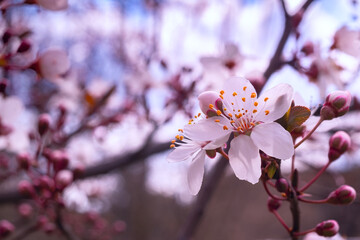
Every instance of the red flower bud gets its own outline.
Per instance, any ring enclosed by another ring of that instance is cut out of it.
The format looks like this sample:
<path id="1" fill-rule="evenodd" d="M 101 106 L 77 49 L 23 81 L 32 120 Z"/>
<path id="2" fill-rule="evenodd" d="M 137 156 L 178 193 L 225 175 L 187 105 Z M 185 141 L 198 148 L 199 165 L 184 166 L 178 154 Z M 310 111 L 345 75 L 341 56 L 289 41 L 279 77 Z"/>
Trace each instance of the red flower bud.
<path id="1" fill-rule="evenodd" d="M 23 40 L 18 48 L 17 52 L 20 53 L 24 53 L 28 51 L 31 47 L 31 43 L 25 40 Z"/>
<path id="2" fill-rule="evenodd" d="M 301 53 L 302 52 L 307 56 L 314 53 L 314 44 L 311 42 L 309 41 L 305 43 L 301 49 Z"/>
<path id="3" fill-rule="evenodd" d="M 1 220 L 0 223 L 0 237 L 5 237 L 7 236 L 15 230 L 15 228 L 13 224 L 6 220 Z"/>
<path id="4" fill-rule="evenodd" d="M 33 186 L 30 182 L 26 180 L 21 180 L 23 181 L 20 181 L 18 185 L 18 189 L 20 193 L 26 196 L 33 196 L 35 194 L 35 190 Z"/>
<path id="5" fill-rule="evenodd" d="M 337 234 L 339 230 L 339 226 L 337 222 L 334 220 L 327 220 L 320 223 L 316 226 L 316 230 L 315 230 L 318 235 L 321 236 L 327 237 L 331 237 Z"/>
<path id="6" fill-rule="evenodd" d="M 39 116 L 38 123 L 38 131 L 41 136 L 43 136 L 49 129 L 50 124 L 51 120 L 50 116 L 47 114 L 42 114 Z"/>
<path id="7" fill-rule="evenodd" d="M 54 166 L 54 170 L 57 172 L 63 169 L 67 168 L 68 164 L 69 164 L 69 160 L 68 156 L 66 152 L 61 150 L 56 150 L 51 153 L 51 161 L 52 161 Z"/>
<path id="8" fill-rule="evenodd" d="M 338 131 L 330 138 L 329 143 L 330 148 L 328 154 L 329 161 L 333 161 L 339 158 L 342 154 L 348 150 L 351 145 L 351 139 L 350 137 L 346 132 L 342 131 Z"/>
<path id="9" fill-rule="evenodd" d="M 269 196 L 267 204 L 268 208 L 269 211 L 271 212 L 275 211 L 281 206 L 281 202 L 278 200 L 274 199 L 270 197 Z"/>
<path id="10" fill-rule="evenodd" d="M 355 199 L 356 197 L 356 193 L 355 189 L 350 186 L 346 185 L 342 185 L 337 189 L 329 194 L 328 198 L 327 199 L 327 203 L 343 205 L 347 205 L 352 203 Z"/>
<path id="11" fill-rule="evenodd" d="M 17 155 L 17 159 L 19 167 L 20 168 L 26 170 L 28 170 L 31 164 L 31 159 L 30 155 L 26 153 L 21 153 L 23 154 L 19 154 Z"/>
<path id="12" fill-rule="evenodd" d="M 351 96 L 350 92 L 346 91 L 337 91 L 330 93 L 327 97 L 325 103 L 321 109 L 320 116 L 325 120 L 330 120 L 334 118 L 342 116 L 348 112 L 350 106 L 351 100 Z"/>
<path id="13" fill-rule="evenodd" d="M 275 185 L 276 189 L 280 192 L 285 193 L 287 193 L 289 189 L 289 185 L 287 180 L 284 178 L 280 178 L 276 181 Z"/>

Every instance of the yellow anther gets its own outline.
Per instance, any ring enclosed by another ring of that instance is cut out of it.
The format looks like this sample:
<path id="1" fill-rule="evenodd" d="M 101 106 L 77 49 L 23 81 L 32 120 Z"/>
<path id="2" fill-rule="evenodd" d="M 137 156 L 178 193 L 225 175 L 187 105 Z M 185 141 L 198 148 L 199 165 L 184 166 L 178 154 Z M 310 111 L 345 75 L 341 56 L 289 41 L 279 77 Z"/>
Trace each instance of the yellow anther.
<path id="1" fill-rule="evenodd" d="M 184 139 L 183 135 L 182 137 L 181 135 L 179 140 L 182 141 Z"/>
<path id="2" fill-rule="evenodd" d="M 228 116 L 232 118 L 234 116 L 230 113 L 228 113 Z"/>
<path id="3" fill-rule="evenodd" d="M 215 122 L 219 123 L 221 121 L 218 119 L 216 119 Z"/>
<path id="4" fill-rule="evenodd" d="M 269 110 L 265 110 L 265 115 L 267 115 L 271 112 Z"/>
<path id="5" fill-rule="evenodd" d="M 179 132 L 183 132 L 183 129 L 178 129 Z"/>
<path id="6" fill-rule="evenodd" d="M 222 114 L 220 110 L 218 110 L 216 111 L 217 115 L 221 115 Z"/>
<path id="7" fill-rule="evenodd" d="M 244 97 L 243 96 L 242 101 L 245 102 L 246 98 Z"/>
<path id="8" fill-rule="evenodd" d="M 197 113 L 199 114 L 196 116 L 200 117 L 201 115 L 201 113 Z"/>
<path id="9" fill-rule="evenodd" d="M 240 126 L 239 128 L 238 126 L 237 131 L 243 131 L 243 130 Z"/>
<path id="10" fill-rule="evenodd" d="M 209 108 L 212 109 L 214 108 L 214 105 L 213 104 L 209 104 Z"/>
<path id="11" fill-rule="evenodd" d="M 245 110 L 246 114 L 248 111 L 249 110 Z"/>
<path id="12" fill-rule="evenodd" d="M 225 111 L 227 111 L 227 108 L 222 109 Z"/>
<path id="13" fill-rule="evenodd" d="M 254 102 L 254 106 L 258 106 L 258 102 Z"/>
<path id="14" fill-rule="evenodd" d="M 223 99 L 225 98 L 221 95 L 218 96 L 222 99 Z"/>
<path id="15" fill-rule="evenodd" d="M 253 113 L 256 113 L 258 111 L 255 109 L 254 108 Z"/>
<path id="16" fill-rule="evenodd" d="M 234 105 L 233 101 L 231 104 Z"/>
<path id="17" fill-rule="evenodd" d="M 195 115 L 194 117 L 196 120 L 197 116 L 197 115 Z"/>
<path id="18" fill-rule="evenodd" d="M 171 148 L 175 148 L 175 144 L 171 144 L 170 147 Z"/>
<path id="19" fill-rule="evenodd" d="M 238 111 L 239 112 L 241 112 L 240 108 Z"/>
<path id="20" fill-rule="evenodd" d="M 220 93 L 222 96 L 224 94 L 224 90 L 221 90 Z"/>
<path id="21" fill-rule="evenodd" d="M 235 118 L 239 118 L 243 116 L 240 112 L 239 114 L 234 115 L 237 117 Z"/>
<path id="22" fill-rule="evenodd" d="M 228 130 L 228 127 L 227 126 L 223 126 L 224 131 L 225 130 Z"/>
<path id="23" fill-rule="evenodd" d="M 267 97 L 265 97 L 264 99 L 265 103 L 269 98 Z"/>
<path id="24" fill-rule="evenodd" d="M 176 135 L 175 138 L 179 140 L 180 140 L 180 136 L 178 135 Z"/>
<path id="25" fill-rule="evenodd" d="M 232 95 L 235 97 L 237 95 L 236 91 L 235 93 L 234 91 Z"/>
<path id="26" fill-rule="evenodd" d="M 232 124 L 236 122 L 233 120 L 231 120 L 230 123 L 232 123 Z"/>
<path id="27" fill-rule="evenodd" d="M 254 128 L 255 124 L 255 123 L 252 122 L 250 123 Z"/>
<path id="28" fill-rule="evenodd" d="M 256 97 L 256 93 L 254 92 L 252 93 L 251 94 L 251 98 L 255 98 Z"/>
<path id="29" fill-rule="evenodd" d="M 176 140 L 172 140 L 171 142 L 172 144 L 176 142 Z"/>
<path id="30" fill-rule="evenodd" d="M 243 88 L 243 90 L 244 92 L 247 88 L 245 85 Z"/>

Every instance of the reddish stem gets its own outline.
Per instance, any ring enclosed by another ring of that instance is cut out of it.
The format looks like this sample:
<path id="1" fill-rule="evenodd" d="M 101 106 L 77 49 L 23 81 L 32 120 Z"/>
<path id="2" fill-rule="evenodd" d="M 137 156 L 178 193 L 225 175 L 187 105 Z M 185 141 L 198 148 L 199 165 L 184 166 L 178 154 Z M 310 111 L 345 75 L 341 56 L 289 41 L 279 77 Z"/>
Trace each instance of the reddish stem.
<path id="1" fill-rule="evenodd" d="M 328 168 L 331 163 L 330 160 L 316 175 L 313 179 L 312 179 L 303 187 L 298 191 L 302 192 L 304 191 L 308 188 L 319 178 L 324 171 Z"/>

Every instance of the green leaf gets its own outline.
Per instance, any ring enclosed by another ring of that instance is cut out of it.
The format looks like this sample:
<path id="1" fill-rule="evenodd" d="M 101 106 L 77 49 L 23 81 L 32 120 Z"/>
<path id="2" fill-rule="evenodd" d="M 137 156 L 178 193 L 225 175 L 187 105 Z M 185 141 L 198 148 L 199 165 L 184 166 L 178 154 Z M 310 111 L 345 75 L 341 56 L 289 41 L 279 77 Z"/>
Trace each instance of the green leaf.
<path id="1" fill-rule="evenodd" d="M 275 163 L 273 161 L 267 168 L 267 174 L 270 179 L 272 179 L 275 174 L 277 170 L 277 167 Z"/>
<path id="2" fill-rule="evenodd" d="M 311 111 L 307 107 L 301 106 L 293 106 L 295 107 L 291 107 L 290 112 L 288 116 L 286 129 L 290 132 L 294 130 L 295 128 L 300 126 L 310 117 Z"/>

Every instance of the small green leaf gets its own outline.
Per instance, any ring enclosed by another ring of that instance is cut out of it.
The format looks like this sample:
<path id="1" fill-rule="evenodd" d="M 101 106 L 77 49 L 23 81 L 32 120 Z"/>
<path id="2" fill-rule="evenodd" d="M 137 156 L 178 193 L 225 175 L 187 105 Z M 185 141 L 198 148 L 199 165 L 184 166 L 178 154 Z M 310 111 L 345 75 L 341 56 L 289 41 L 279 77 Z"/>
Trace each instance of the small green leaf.
<path id="1" fill-rule="evenodd" d="M 290 132 L 294 130 L 295 128 L 300 126 L 310 117 L 311 111 L 307 107 L 301 106 L 293 106 L 295 107 L 291 107 L 287 122 L 287 126 L 286 129 Z"/>
<path id="2" fill-rule="evenodd" d="M 267 174 L 270 179 L 272 179 L 274 176 L 277 170 L 277 167 L 275 163 L 273 161 L 267 168 Z"/>

